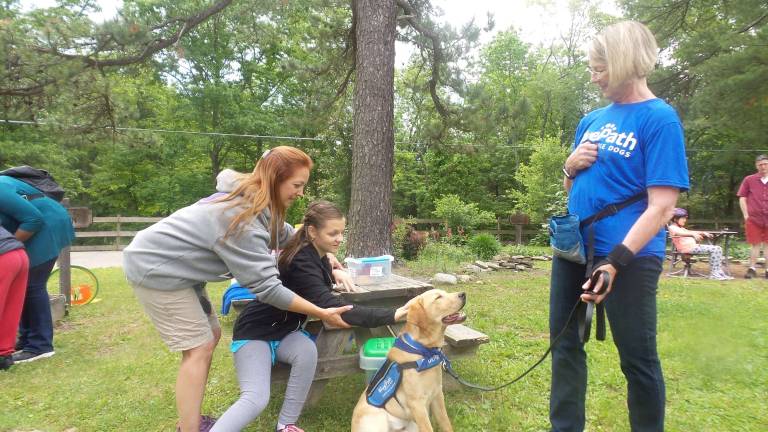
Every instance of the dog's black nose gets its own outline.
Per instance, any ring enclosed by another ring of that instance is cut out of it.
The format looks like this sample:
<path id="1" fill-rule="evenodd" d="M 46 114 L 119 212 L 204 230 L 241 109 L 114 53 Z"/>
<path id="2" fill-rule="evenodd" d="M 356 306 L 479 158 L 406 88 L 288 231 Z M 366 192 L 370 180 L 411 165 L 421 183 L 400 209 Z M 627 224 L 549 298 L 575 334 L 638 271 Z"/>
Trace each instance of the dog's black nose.
<path id="1" fill-rule="evenodd" d="M 459 294 L 458 292 L 458 297 L 463 300 L 467 299 L 466 298 L 466 294 L 464 292 L 460 292 Z"/>

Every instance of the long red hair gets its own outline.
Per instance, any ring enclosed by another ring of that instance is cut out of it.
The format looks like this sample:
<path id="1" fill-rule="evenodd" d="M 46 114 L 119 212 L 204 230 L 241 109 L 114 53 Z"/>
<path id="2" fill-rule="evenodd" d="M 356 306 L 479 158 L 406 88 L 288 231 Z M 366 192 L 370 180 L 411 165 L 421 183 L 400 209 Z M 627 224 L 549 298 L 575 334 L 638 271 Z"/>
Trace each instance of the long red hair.
<path id="1" fill-rule="evenodd" d="M 270 231 L 270 248 L 277 249 L 278 234 L 282 228 L 285 220 L 286 209 L 283 202 L 279 198 L 279 190 L 281 185 L 293 176 L 297 169 L 304 168 L 311 170 L 313 163 L 310 157 L 300 149 L 288 146 L 278 146 L 266 152 L 258 162 L 250 175 L 243 177 L 235 189 L 221 200 L 226 201 L 232 201 L 232 207 L 243 207 L 242 211 L 233 218 L 227 230 L 227 236 L 237 233 L 245 224 L 249 222 L 265 209 L 269 208 L 271 215 L 269 231 Z"/>

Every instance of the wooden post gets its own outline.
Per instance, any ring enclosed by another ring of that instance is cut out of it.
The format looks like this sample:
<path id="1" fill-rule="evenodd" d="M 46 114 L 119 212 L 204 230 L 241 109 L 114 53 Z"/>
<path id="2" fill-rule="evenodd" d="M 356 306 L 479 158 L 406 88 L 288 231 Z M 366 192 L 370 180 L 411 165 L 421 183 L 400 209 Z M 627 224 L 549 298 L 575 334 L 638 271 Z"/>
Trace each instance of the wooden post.
<path id="1" fill-rule="evenodd" d="M 119 213 L 117 216 L 116 228 L 115 245 L 115 250 L 119 251 L 120 249 L 120 240 L 121 232 L 120 234 L 121 228 L 121 216 Z"/>
<path id="2" fill-rule="evenodd" d="M 522 242 L 522 231 L 523 225 L 521 224 L 516 224 L 515 226 L 515 230 L 516 244 L 521 246 Z"/>
<path id="3" fill-rule="evenodd" d="M 58 259 L 59 271 L 59 288 L 60 292 L 65 298 L 66 307 L 70 307 L 71 279 L 70 247 L 68 246 L 60 251 Z M 68 198 L 64 198 L 61 203 L 66 209 L 69 209 L 70 205 Z"/>

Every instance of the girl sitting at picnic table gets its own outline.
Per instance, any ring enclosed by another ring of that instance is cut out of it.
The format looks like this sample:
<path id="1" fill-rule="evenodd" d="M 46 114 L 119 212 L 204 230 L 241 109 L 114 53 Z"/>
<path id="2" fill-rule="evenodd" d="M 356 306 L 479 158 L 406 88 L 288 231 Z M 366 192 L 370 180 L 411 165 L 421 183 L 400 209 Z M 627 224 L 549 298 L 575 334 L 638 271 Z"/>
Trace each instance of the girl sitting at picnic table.
<path id="1" fill-rule="evenodd" d="M 734 278 L 729 276 L 723 271 L 722 266 L 723 253 L 721 247 L 716 245 L 703 245 L 698 243 L 704 238 L 711 238 L 713 234 L 703 231 L 696 231 L 685 228 L 689 214 L 685 208 L 675 208 L 672 219 L 668 227 L 669 233 L 676 250 L 681 253 L 688 254 L 709 254 L 710 272 L 709 278 L 716 280 L 729 280 Z"/>
<path id="2" fill-rule="evenodd" d="M 215 423 L 212 432 L 240 431 L 255 419 L 267 406 L 270 395 L 271 369 L 278 361 L 291 366 L 285 397 L 279 416 L 276 431 L 303 432 L 296 424 L 305 402 L 314 377 L 317 360 L 317 350 L 314 342 L 303 328 L 308 316 L 288 311 L 255 300 L 247 304 L 234 324 L 231 350 L 234 354 L 235 367 L 241 391 L 240 397 Z M 327 255 L 336 253 L 343 239 L 346 219 L 338 208 L 325 200 L 310 203 L 303 219 L 303 225 L 294 235 L 279 256 L 278 267 L 282 283 L 298 295 L 321 308 L 344 306 L 348 304 L 331 292 L 334 281 Z M 408 305 L 397 308 L 377 308 L 356 305 L 340 315 L 346 323 L 356 326 L 372 328 L 390 324 L 405 318 Z"/>

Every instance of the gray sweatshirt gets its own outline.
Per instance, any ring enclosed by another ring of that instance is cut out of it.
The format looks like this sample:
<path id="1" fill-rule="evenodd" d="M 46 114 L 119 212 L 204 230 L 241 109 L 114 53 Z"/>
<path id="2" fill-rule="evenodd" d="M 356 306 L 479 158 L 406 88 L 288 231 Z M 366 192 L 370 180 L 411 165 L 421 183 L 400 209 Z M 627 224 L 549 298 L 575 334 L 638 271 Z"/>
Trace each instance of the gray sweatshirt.
<path id="1" fill-rule="evenodd" d="M 260 301 L 285 310 L 296 294 L 281 284 L 275 258 L 269 248 L 269 210 L 265 210 L 244 227 L 239 233 L 224 237 L 230 222 L 242 209 L 238 208 L 228 208 L 231 202 L 212 202 L 204 199 L 197 203 L 181 209 L 159 222 L 138 233 L 124 251 L 123 264 L 127 279 L 134 284 L 156 290 L 175 290 L 187 288 L 199 288 L 209 281 L 221 281 L 234 277 L 242 285 L 254 293 Z M 295 229 L 286 223 L 277 240 L 281 249 L 292 235 Z"/>
<path id="2" fill-rule="evenodd" d="M 0 255 L 10 251 L 24 248 L 24 244 L 16 239 L 14 235 L 1 226 L 0 227 Z"/>

